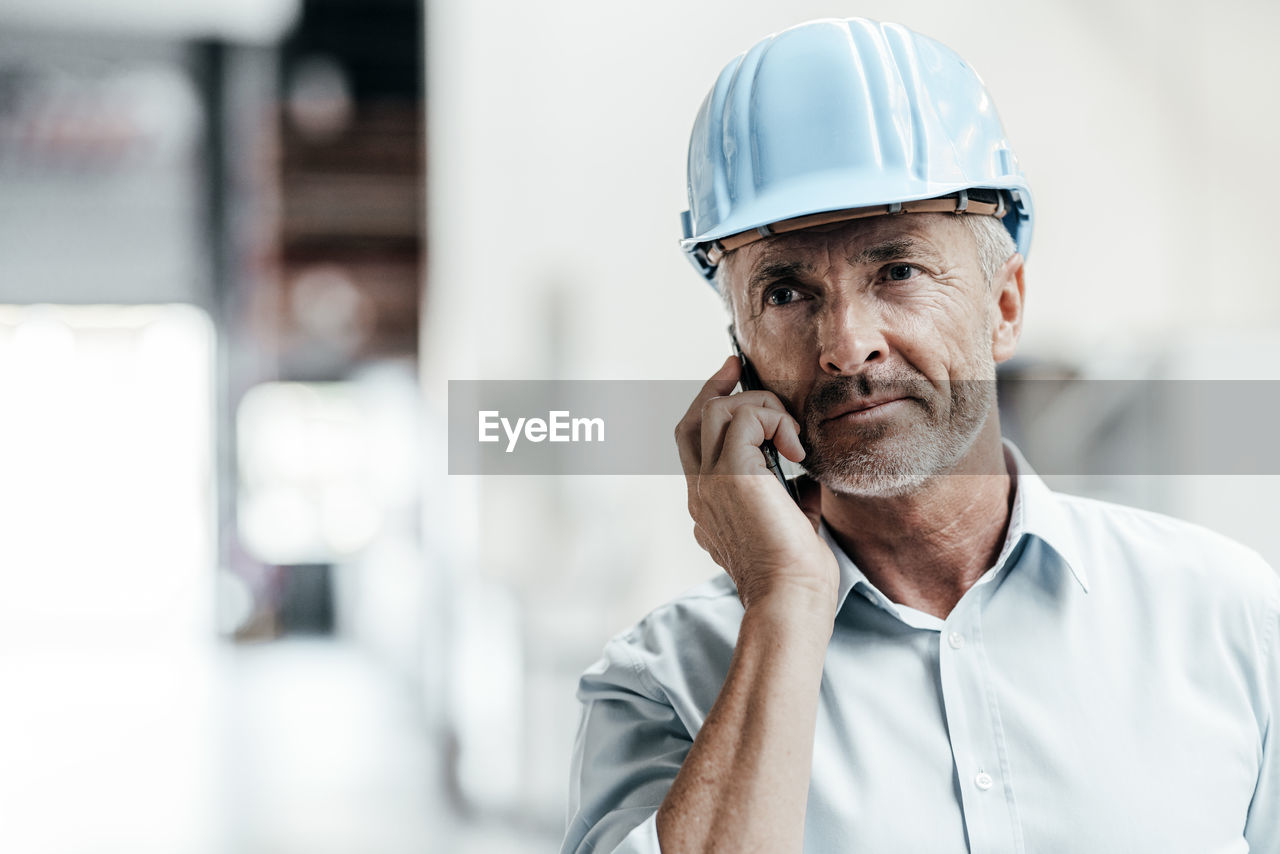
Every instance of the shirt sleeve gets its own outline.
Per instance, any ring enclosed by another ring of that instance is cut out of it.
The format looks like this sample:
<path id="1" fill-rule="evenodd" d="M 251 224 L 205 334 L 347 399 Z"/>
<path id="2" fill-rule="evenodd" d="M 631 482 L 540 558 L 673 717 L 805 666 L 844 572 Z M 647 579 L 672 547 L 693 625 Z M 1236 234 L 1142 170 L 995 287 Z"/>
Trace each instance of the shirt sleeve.
<path id="1" fill-rule="evenodd" d="M 567 829 L 560 854 L 659 854 L 655 815 L 692 744 L 692 738 L 666 696 L 622 639 L 615 639 L 606 646 L 603 657 L 581 676 L 577 695 L 583 706 L 573 755 Z"/>
<path id="2" fill-rule="evenodd" d="M 1263 698 L 1260 704 L 1265 716 L 1262 743 L 1262 758 L 1258 781 L 1248 812 L 1244 834 L 1251 851 L 1280 851 L 1280 721 L 1276 718 L 1280 710 L 1280 579 L 1273 585 L 1270 606 L 1264 628 L 1261 654 Z"/>

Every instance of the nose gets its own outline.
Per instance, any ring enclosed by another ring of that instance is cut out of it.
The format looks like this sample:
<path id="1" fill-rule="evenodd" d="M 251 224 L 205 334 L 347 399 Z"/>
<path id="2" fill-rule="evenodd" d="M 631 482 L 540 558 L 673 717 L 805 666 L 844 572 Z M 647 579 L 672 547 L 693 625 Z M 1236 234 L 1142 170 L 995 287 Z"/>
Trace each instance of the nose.
<path id="1" fill-rule="evenodd" d="M 852 300 L 831 306 L 823 315 L 820 321 L 820 363 L 823 371 L 833 375 L 852 375 L 857 373 L 866 365 L 886 358 L 887 346 L 878 314 Z"/>

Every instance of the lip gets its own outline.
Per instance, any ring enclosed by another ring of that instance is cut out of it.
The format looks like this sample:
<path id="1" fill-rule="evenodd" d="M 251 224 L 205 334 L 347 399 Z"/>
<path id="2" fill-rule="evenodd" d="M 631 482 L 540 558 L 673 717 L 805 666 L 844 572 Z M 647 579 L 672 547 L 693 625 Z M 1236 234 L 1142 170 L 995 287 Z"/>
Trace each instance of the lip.
<path id="1" fill-rule="evenodd" d="M 898 407 L 893 405 L 908 400 L 907 396 L 882 397 L 852 401 L 837 408 L 829 415 L 823 419 L 824 423 L 841 419 L 857 419 L 874 417 L 883 414 L 887 414 Z"/>

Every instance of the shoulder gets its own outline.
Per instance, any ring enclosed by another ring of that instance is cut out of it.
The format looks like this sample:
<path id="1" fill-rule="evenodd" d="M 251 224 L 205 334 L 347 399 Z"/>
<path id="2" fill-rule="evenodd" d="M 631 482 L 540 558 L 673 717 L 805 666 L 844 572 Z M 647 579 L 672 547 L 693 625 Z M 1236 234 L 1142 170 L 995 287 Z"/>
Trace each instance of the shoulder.
<path id="1" fill-rule="evenodd" d="M 727 575 L 721 572 L 717 577 L 707 580 L 654 609 L 633 626 L 615 636 L 612 642 L 622 643 L 636 650 L 656 653 L 692 641 L 705 641 L 719 636 L 732 635 L 735 639 L 743 611 L 736 589 Z"/>
<path id="2" fill-rule="evenodd" d="M 1280 608 L 1280 577 L 1255 550 L 1206 527 L 1156 512 L 1084 497 L 1054 493 L 1061 510 L 1073 530 L 1091 582 L 1104 587 L 1126 586 L 1149 592 L 1154 603 L 1178 596 L 1197 609 L 1211 609 L 1216 604 L 1238 612 L 1251 612 L 1252 617 L 1267 623 Z"/>
<path id="3" fill-rule="evenodd" d="M 1209 528 L 1157 512 L 1080 496 L 1054 493 L 1060 507 L 1081 537 L 1081 546 L 1087 549 L 1092 545 L 1116 549 L 1126 556 L 1174 559 L 1177 565 L 1211 567 L 1239 574 L 1242 581 L 1273 581 L 1277 576 L 1256 551 Z"/>
<path id="4" fill-rule="evenodd" d="M 683 697 L 700 707 L 709 687 L 713 701 L 726 673 L 736 642 L 743 611 L 737 592 L 728 576 L 722 573 L 656 608 L 635 624 L 609 640 L 600 659 L 584 675 L 580 693 L 596 678 L 612 683 L 623 681 L 632 683 L 633 689 L 653 698 L 673 702 Z"/>

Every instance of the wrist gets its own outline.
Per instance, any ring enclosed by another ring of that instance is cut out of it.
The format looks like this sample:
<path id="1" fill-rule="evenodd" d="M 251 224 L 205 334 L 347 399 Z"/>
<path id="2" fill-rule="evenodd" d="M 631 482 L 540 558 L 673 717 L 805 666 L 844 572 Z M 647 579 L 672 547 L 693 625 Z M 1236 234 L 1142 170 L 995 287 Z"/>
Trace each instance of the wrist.
<path id="1" fill-rule="evenodd" d="M 779 624 L 784 627 L 809 633 L 829 639 L 836 614 L 837 589 L 825 589 L 825 585 L 791 585 L 777 586 L 761 595 L 751 597 L 745 605 L 746 615 L 757 621 L 766 621 Z"/>

